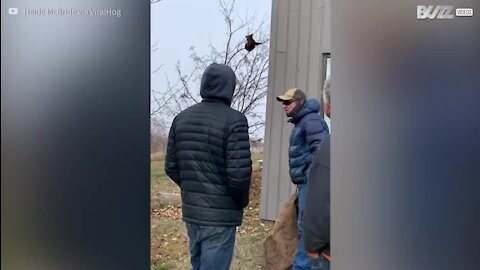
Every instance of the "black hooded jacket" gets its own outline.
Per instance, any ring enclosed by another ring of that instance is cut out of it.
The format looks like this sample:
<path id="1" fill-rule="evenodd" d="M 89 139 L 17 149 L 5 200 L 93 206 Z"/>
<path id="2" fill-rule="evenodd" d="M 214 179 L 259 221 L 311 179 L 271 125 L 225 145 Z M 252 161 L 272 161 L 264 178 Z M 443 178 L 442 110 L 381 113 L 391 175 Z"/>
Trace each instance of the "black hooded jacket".
<path id="1" fill-rule="evenodd" d="M 176 116 L 170 130 L 165 165 L 165 170 L 168 176 L 181 187 L 183 219 L 185 222 L 202 225 L 223 226 L 236 226 L 241 224 L 243 215 L 243 208 L 248 205 L 252 166 L 247 121 L 244 115 L 230 107 L 236 82 L 235 74 L 228 66 L 221 64 L 211 64 L 205 71 L 202 78 L 200 93 L 203 101 L 186 109 Z"/>

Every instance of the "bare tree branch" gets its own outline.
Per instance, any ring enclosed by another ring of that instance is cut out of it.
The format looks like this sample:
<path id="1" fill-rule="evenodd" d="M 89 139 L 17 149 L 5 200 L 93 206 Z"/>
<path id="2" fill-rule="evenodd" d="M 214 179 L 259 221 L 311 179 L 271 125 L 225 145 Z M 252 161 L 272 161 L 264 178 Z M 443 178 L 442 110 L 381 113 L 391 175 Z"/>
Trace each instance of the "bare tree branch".
<path id="1" fill-rule="evenodd" d="M 154 70 L 150 73 L 153 74 L 157 72 L 161 69 L 163 65 L 158 66 L 155 70 Z"/>
<path id="2" fill-rule="evenodd" d="M 167 88 L 162 91 L 152 93 L 152 103 L 155 107 L 152 111 L 153 115 L 162 114 L 175 115 L 190 106 L 201 101 L 199 91 L 202 74 L 206 67 L 213 62 L 228 64 L 234 71 L 237 78 L 237 83 L 232 100 L 231 107 L 245 114 L 250 124 L 250 133 L 255 134 L 264 127 L 264 113 L 257 110 L 263 103 L 267 92 L 269 51 L 269 30 L 266 26 L 265 19 L 257 23 L 255 16 L 235 17 L 235 0 L 219 0 L 219 9 L 224 20 L 226 29 L 225 36 L 225 43 L 220 46 L 209 43 L 209 53 L 200 55 L 193 46 L 189 50 L 193 67 L 191 71 L 185 72 L 179 63 L 175 69 L 176 81 L 173 85 L 169 82 Z M 249 52 L 244 49 L 245 37 L 249 34 L 254 34 L 257 40 L 264 43 L 257 46 L 253 51 Z"/>

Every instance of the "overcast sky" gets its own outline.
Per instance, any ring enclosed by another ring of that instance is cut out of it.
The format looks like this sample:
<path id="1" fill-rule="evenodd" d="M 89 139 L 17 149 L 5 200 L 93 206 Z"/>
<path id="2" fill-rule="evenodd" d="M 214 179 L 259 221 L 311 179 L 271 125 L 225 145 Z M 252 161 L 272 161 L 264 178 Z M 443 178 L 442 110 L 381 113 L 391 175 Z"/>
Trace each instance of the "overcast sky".
<path id="1" fill-rule="evenodd" d="M 156 44 L 157 50 L 151 53 L 151 67 L 152 71 L 160 67 L 159 71 L 152 74 L 151 81 L 152 89 L 159 90 L 166 86 L 166 75 L 172 78 L 175 78 L 173 73 L 177 62 L 180 61 L 181 65 L 188 71 L 191 66 L 189 47 L 194 46 L 200 56 L 208 52 L 208 43 L 222 45 L 225 41 L 225 34 L 226 30 L 224 21 L 220 13 L 219 0 L 203 0 L 199 1 L 189 0 L 164 0 L 151 6 L 151 41 L 152 45 Z M 271 0 L 236 0 L 235 16 L 245 17 L 248 14 L 254 14 L 260 20 L 265 17 L 265 21 L 270 25 L 271 9 Z"/>

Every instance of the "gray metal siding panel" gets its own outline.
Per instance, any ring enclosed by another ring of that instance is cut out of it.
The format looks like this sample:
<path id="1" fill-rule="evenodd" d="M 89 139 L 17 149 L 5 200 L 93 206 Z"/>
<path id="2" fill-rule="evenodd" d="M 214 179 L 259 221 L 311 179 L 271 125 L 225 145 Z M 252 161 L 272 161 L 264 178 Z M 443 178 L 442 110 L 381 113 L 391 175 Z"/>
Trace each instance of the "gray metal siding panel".
<path id="1" fill-rule="evenodd" d="M 324 12 L 324 7 L 317 4 L 324 1 L 314 0 L 314 6 L 311 11 L 311 16 L 312 30 L 310 33 L 310 60 L 308 68 L 309 72 L 308 78 L 308 87 L 307 96 L 314 97 L 320 100 L 321 98 L 321 92 L 322 68 L 323 70 L 322 63 L 322 44 Z"/>
<path id="2" fill-rule="evenodd" d="M 287 21 L 286 20 L 288 9 L 288 0 L 272 0 L 272 21 L 271 29 L 269 75 L 268 92 L 273 94 L 267 94 L 266 123 L 266 137 L 269 142 L 265 144 L 264 153 L 264 165 L 262 173 L 262 187 L 260 217 L 264 219 L 275 220 L 278 209 L 278 180 L 280 176 L 280 170 L 279 170 L 281 159 L 279 159 L 280 153 L 282 136 L 281 129 L 281 112 L 279 108 L 275 106 L 276 86 L 279 84 L 283 84 L 283 80 L 285 72 L 285 55 L 287 43 L 286 38 Z M 284 33 L 279 33 L 279 29 Z"/>
<path id="3" fill-rule="evenodd" d="M 297 68 L 299 35 L 298 30 L 300 17 L 300 13 L 298 9 L 299 2 L 294 0 L 290 0 L 291 3 L 297 3 L 294 6 L 290 5 L 290 9 L 288 13 L 288 17 L 287 36 L 285 37 L 287 40 L 287 71 L 284 82 L 285 86 L 283 91 L 290 88 L 296 87 L 296 74 Z"/>
<path id="4" fill-rule="evenodd" d="M 331 45 L 330 41 L 331 37 L 331 1 L 325 1 L 324 18 L 323 23 L 324 21 L 323 34 L 323 42 L 322 49 L 323 47 L 322 53 L 330 53 L 331 51 Z"/>
<path id="5" fill-rule="evenodd" d="M 271 154 L 272 144 L 270 139 L 272 136 L 272 125 L 274 125 L 272 120 L 273 116 L 273 106 L 269 100 L 271 96 L 267 94 L 265 129 L 265 138 L 269 138 L 270 143 L 264 143 L 263 159 L 262 182 L 260 205 L 260 217 L 266 219 L 270 219 L 268 215 L 268 209 L 270 205 L 268 200 L 271 196 L 269 192 L 272 188 L 268 179 L 271 179 L 270 172 L 273 171 L 267 168 L 272 168 L 270 164 L 273 159 Z M 275 56 L 277 48 L 277 43 L 276 41 L 278 25 L 278 1 L 272 1 L 271 29 L 270 38 L 269 70 L 268 83 L 268 92 L 273 85 L 274 74 L 276 67 L 276 58 Z"/>
<path id="6" fill-rule="evenodd" d="M 306 91 L 308 88 L 308 73 L 310 57 L 311 53 L 310 54 L 311 18 L 311 12 L 312 0 L 303 0 L 305 1 L 300 1 L 301 7 L 300 11 L 299 36 L 298 54 L 297 75 L 297 80 L 296 87 L 297 87 Z"/>
<path id="7" fill-rule="evenodd" d="M 278 10 L 276 16 L 277 16 L 277 20 L 276 39 L 272 41 L 276 42 L 277 48 L 276 47 L 276 52 L 286 52 L 287 48 L 286 30 L 288 26 L 288 10 L 289 0 L 277 0 L 278 4 Z"/>

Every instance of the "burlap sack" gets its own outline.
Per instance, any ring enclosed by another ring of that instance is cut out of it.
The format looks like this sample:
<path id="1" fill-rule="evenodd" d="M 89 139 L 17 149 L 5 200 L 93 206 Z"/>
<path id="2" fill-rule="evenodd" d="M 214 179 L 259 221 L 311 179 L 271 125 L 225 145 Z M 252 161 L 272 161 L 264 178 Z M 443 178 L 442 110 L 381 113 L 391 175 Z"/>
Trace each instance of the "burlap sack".
<path id="1" fill-rule="evenodd" d="M 295 192 L 284 205 L 276 221 L 272 235 L 267 237 L 263 244 L 265 261 L 265 266 L 267 270 L 281 270 L 290 269 L 293 263 L 297 246 L 297 223 L 296 194 Z"/>

